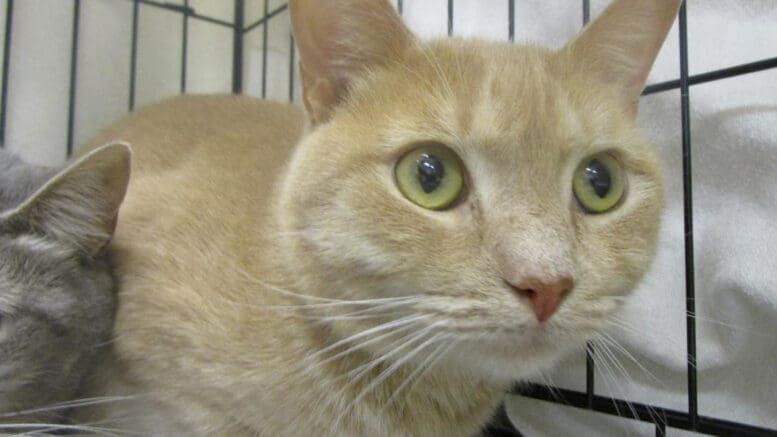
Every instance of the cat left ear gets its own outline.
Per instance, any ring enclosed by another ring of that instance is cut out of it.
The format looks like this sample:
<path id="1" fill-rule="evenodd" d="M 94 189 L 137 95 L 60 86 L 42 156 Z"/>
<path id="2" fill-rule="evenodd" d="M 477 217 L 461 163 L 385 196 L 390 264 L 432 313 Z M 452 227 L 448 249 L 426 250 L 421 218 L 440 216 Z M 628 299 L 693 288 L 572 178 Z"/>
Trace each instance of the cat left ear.
<path id="1" fill-rule="evenodd" d="M 400 59 L 405 48 L 412 43 L 414 38 L 397 13 L 387 0 L 290 0 L 289 5 L 292 28 L 296 43 L 300 53 L 300 69 L 304 103 L 313 123 L 322 123 L 329 119 L 333 110 L 346 96 L 353 80 L 366 70 Z"/>
<path id="2" fill-rule="evenodd" d="M 24 221 L 34 230 L 81 248 L 91 255 L 95 255 L 108 243 L 115 229 L 119 208 L 124 198 L 129 180 L 131 153 L 128 144 L 114 143 L 97 148 L 74 162 L 54 176 L 29 198 L 10 213 L 9 217 Z"/>
<path id="3" fill-rule="evenodd" d="M 614 88 L 626 111 L 636 116 L 639 97 L 644 88 L 648 74 L 674 20 L 682 0 L 614 0 L 599 16 L 584 29 L 580 35 L 561 50 L 560 54 L 571 58 L 573 66 L 595 76 L 597 80 Z"/>

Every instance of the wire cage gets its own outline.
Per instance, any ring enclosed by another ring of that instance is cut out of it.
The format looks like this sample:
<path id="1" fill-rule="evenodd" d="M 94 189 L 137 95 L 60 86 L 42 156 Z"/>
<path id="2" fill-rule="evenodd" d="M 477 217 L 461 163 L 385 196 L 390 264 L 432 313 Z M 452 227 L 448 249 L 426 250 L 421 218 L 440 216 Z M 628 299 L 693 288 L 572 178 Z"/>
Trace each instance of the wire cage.
<path id="1" fill-rule="evenodd" d="M 199 12 L 197 0 L 170 2 L 147 0 L 105 0 L 126 4 L 126 22 L 130 29 L 125 91 L 120 93 L 124 101 L 113 117 L 132 110 L 149 97 L 140 95 L 138 83 L 145 78 L 139 60 L 144 14 L 153 9 L 175 15 L 180 24 L 178 41 L 168 42 L 167 55 L 177 76 L 175 80 L 168 79 L 164 95 L 202 90 L 192 88 L 193 66 L 191 43 L 193 25 L 206 24 L 218 29 L 223 42 L 218 53 L 221 91 L 297 101 L 300 97 L 293 37 L 289 33 L 286 2 L 239 0 L 231 1 L 232 15 L 225 18 Z M 591 344 L 586 348 L 585 367 L 585 390 L 574 390 L 537 384 L 522 384 L 514 389 L 514 394 L 649 423 L 655 427 L 655 435 L 666 435 L 670 429 L 686 430 L 706 434 L 748 436 L 777 435 L 777 429 L 769 429 L 700 414 L 697 374 L 696 277 L 694 259 L 694 219 L 690 87 L 696 85 L 747 74 L 777 67 L 777 57 L 696 74 L 689 74 L 688 9 L 684 3 L 679 12 L 679 70 L 675 79 L 648 85 L 643 95 L 679 90 L 681 143 L 683 205 L 686 330 L 687 366 L 687 408 L 679 410 L 598 394 L 596 376 L 597 352 Z M 57 147 L 64 148 L 64 156 L 70 156 L 80 141 L 95 132 L 87 130 L 78 137 L 78 96 L 79 76 L 84 73 L 80 55 L 84 49 L 82 13 L 85 1 L 71 0 L 67 4 L 72 10 L 67 55 L 67 83 L 61 94 L 67 107 L 63 141 Z M 7 144 L 10 125 L 8 96 L 14 80 L 12 55 L 18 35 L 15 31 L 16 9 L 21 2 L 6 0 L 0 93 L 0 147 Z M 486 431 L 488 435 L 521 436 L 502 408 Z M 513 0 L 498 0 L 507 4 L 506 39 L 516 40 L 516 11 L 522 2 Z M 447 11 L 444 22 L 448 36 L 455 34 L 457 0 L 444 0 Z M 581 0 L 582 26 L 591 16 L 590 0 Z M 406 1 L 396 0 L 397 9 L 402 15 Z M 245 48 L 254 44 L 254 52 Z M 171 89 L 170 82 L 177 82 Z"/>

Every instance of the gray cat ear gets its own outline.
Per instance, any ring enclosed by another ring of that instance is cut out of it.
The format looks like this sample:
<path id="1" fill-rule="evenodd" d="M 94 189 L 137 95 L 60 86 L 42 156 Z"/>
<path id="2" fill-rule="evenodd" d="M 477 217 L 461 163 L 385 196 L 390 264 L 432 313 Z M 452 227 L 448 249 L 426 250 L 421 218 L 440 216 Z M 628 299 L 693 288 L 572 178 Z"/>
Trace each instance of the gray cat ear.
<path id="1" fill-rule="evenodd" d="M 34 231 L 43 233 L 78 247 L 93 255 L 107 244 L 114 232 L 119 208 L 124 198 L 129 180 L 131 152 L 129 146 L 123 143 L 113 143 L 98 148 L 73 162 L 53 177 L 29 198 L 9 214 L 10 218 L 24 220 Z"/>
<path id="2" fill-rule="evenodd" d="M 345 98 L 351 83 L 356 76 L 371 67 L 375 67 L 401 58 L 401 54 L 407 46 L 413 42 L 413 36 L 394 9 L 387 0 L 290 0 L 289 5 L 293 32 L 300 54 L 300 69 L 304 103 L 314 124 L 329 120 L 333 109 Z"/>
<path id="3" fill-rule="evenodd" d="M 560 53 L 571 58 L 573 68 L 595 76 L 600 81 L 615 91 L 627 111 L 636 116 L 639 96 L 644 88 L 648 74 L 674 20 L 682 0 L 614 0 L 601 14 L 598 18 L 589 24 L 576 39 L 569 43 Z"/>

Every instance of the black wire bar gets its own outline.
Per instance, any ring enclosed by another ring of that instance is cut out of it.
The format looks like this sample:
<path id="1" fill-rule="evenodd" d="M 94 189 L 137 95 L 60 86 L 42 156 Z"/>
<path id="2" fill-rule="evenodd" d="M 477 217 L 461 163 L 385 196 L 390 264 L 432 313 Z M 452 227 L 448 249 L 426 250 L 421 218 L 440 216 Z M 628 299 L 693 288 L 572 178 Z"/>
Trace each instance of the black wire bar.
<path id="1" fill-rule="evenodd" d="M 742 64 L 722 69 L 707 72 L 695 75 L 688 76 L 687 81 L 689 86 L 710 82 L 742 75 L 745 74 L 758 72 L 774 68 L 777 68 L 777 57 L 774 57 L 750 63 Z M 642 94 L 647 95 L 669 90 L 677 89 L 681 87 L 681 79 L 647 85 Z"/>
<path id="2" fill-rule="evenodd" d="M 0 148 L 5 147 L 6 132 L 7 100 L 8 83 L 10 67 L 10 58 L 12 35 L 13 12 L 14 0 L 7 0 L 5 27 L 5 37 L 3 47 L 3 65 L 1 89 L 0 104 Z"/>
<path id="3" fill-rule="evenodd" d="M 290 39 L 289 54 L 289 75 L 288 84 L 289 82 L 288 96 L 289 102 L 293 102 L 294 100 L 295 70 L 296 66 L 295 55 L 295 44 L 294 37 L 292 33 L 289 34 Z"/>
<path id="4" fill-rule="evenodd" d="M 129 111 L 133 111 L 135 106 L 136 82 L 137 60 L 138 23 L 139 21 L 139 10 L 140 0 L 133 0 L 133 8 L 131 32 L 130 70 L 129 83 L 129 101 L 128 103 Z"/>
<path id="5" fill-rule="evenodd" d="M 447 7 L 447 34 L 449 37 L 453 35 L 453 31 L 454 9 L 454 0 L 448 0 Z"/>
<path id="6" fill-rule="evenodd" d="M 237 94 L 242 93 L 243 81 L 243 45 L 245 2 L 244 0 L 235 0 L 234 7 L 233 43 L 232 84 L 232 93 Z"/>
<path id="7" fill-rule="evenodd" d="M 182 14 L 182 34 L 181 63 L 180 88 L 180 93 L 182 94 L 186 93 L 187 86 L 188 46 L 188 24 L 190 13 L 189 0 L 184 0 L 184 10 Z"/>
<path id="8" fill-rule="evenodd" d="M 263 37 L 262 42 L 262 70 L 261 93 L 261 98 L 266 98 L 267 90 L 267 72 L 268 68 L 267 64 L 268 52 L 269 19 L 268 17 L 269 11 L 269 0 L 264 0 L 263 18 L 262 27 L 263 25 L 262 32 Z"/>
<path id="9" fill-rule="evenodd" d="M 693 201 L 690 112 L 688 72 L 687 15 L 687 2 L 682 3 L 679 13 L 679 34 L 681 97 L 681 117 L 682 139 L 683 174 L 684 239 L 684 248 L 686 289 L 687 365 L 689 423 L 690 429 L 696 429 L 698 420 L 698 398 L 696 361 L 695 290 L 694 245 L 693 236 Z"/>
<path id="10" fill-rule="evenodd" d="M 515 0 L 508 0 L 508 37 L 509 41 L 514 42 L 515 38 Z"/>
<path id="11" fill-rule="evenodd" d="M 66 155 L 68 157 L 72 156 L 74 145 L 74 126 L 75 108 L 76 92 L 77 70 L 78 47 L 79 37 L 80 5 L 80 0 L 74 0 L 73 5 L 72 31 L 71 44 L 70 74 L 68 112 Z"/>
<path id="12" fill-rule="evenodd" d="M 588 399 L 585 393 L 561 388 L 543 386 L 535 384 L 524 384 L 515 389 L 513 394 L 535 399 L 579 408 L 649 423 L 655 423 L 657 417 L 661 423 L 660 426 L 709 434 L 725 436 L 758 437 L 773 437 L 777 435 L 777 430 L 769 429 L 701 415 L 697 415 L 695 428 L 691 426 L 691 419 L 689 413 L 656 406 L 597 395 L 593 397 L 593 408 L 588 408 Z M 521 435 L 517 433 L 512 435 Z"/>
<path id="13" fill-rule="evenodd" d="M 262 18 L 241 30 L 245 33 L 250 31 L 259 26 L 264 24 L 271 19 L 284 11 L 288 8 L 288 4 L 284 4 L 280 6 L 267 13 L 263 14 Z M 267 6 L 265 3 L 265 9 Z M 270 0 L 265 0 L 266 2 Z"/>
<path id="14" fill-rule="evenodd" d="M 129 1 L 138 2 L 150 6 L 168 10 L 175 12 L 183 13 L 192 18 L 195 19 L 231 28 L 233 27 L 235 23 L 199 14 L 192 7 L 188 6 L 188 1 L 183 5 L 165 2 L 150 0 L 127 0 Z"/>

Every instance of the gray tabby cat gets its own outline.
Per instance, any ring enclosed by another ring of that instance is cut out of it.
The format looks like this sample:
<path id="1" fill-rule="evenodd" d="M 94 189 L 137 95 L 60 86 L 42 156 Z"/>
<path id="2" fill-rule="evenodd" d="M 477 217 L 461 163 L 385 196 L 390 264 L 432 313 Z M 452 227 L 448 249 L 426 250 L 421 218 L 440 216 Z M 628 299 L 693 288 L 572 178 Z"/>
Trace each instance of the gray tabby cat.
<path id="1" fill-rule="evenodd" d="M 130 150 L 125 144 L 111 144 L 97 149 L 60 170 L 29 165 L 9 153 L 0 151 L 0 425 L 0 433 L 10 430 L 28 431 L 34 428 L 31 422 L 55 422 L 61 420 L 64 413 L 61 403 L 73 399 L 82 379 L 93 363 L 100 346 L 110 339 L 116 302 L 114 285 L 104 248 L 113 234 L 119 207 L 124 197 L 130 173 Z"/>

